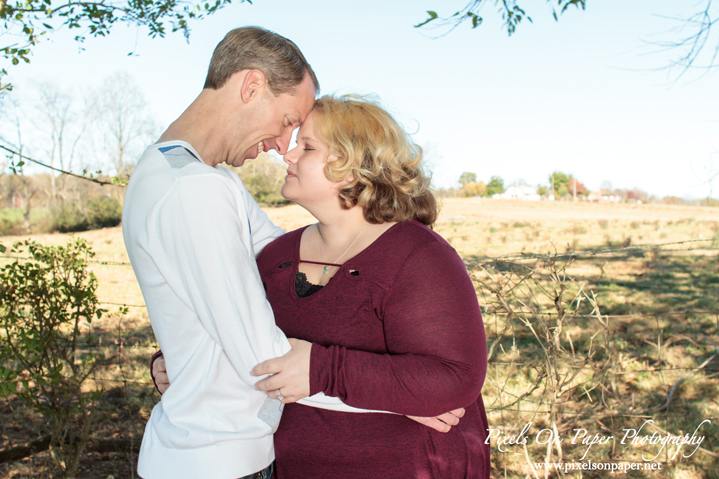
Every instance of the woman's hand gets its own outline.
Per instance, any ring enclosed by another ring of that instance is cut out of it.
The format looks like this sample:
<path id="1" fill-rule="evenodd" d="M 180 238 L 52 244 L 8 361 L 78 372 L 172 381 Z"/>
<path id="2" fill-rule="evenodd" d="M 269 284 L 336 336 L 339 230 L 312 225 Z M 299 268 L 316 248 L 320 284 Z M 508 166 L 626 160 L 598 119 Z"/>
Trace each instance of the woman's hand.
<path id="1" fill-rule="evenodd" d="M 164 394 L 165 391 L 169 388 L 170 384 L 165 365 L 164 356 L 159 356 L 154 360 L 152 369 L 152 373 L 154 377 L 156 386 L 160 394 Z"/>
<path id="2" fill-rule="evenodd" d="M 450 431 L 452 426 L 458 425 L 460 420 L 465 414 L 465 409 L 460 408 L 441 415 L 436 417 L 424 417 L 406 416 L 406 417 L 442 433 L 446 433 Z"/>
<path id="3" fill-rule="evenodd" d="M 310 395 L 310 388 L 309 372 L 312 343 L 306 341 L 290 338 L 289 340 L 292 350 L 283 356 L 265 361 L 257 365 L 250 373 L 254 376 L 260 376 L 271 374 L 272 376 L 256 383 L 255 389 L 267 392 L 270 397 L 279 399 L 284 403 L 292 403 Z"/>

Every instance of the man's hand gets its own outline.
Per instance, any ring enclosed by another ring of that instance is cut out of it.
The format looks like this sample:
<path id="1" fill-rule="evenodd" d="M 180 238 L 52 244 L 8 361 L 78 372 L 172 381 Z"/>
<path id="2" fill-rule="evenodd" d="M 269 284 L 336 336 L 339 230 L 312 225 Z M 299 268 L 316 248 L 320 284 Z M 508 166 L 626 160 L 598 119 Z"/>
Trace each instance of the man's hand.
<path id="1" fill-rule="evenodd" d="M 405 416 L 419 423 L 443 433 L 446 433 L 450 431 L 452 426 L 456 426 L 465 413 L 465 409 L 460 408 L 441 415 L 436 417 L 425 417 Z"/>
<path id="2" fill-rule="evenodd" d="M 255 388 L 259 390 L 267 392 L 268 396 L 279 399 L 284 403 L 292 403 L 310 395 L 310 388 L 309 372 L 312 343 L 306 341 L 290 338 L 289 340 L 292 350 L 283 356 L 265 361 L 257 365 L 250 373 L 254 376 L 260 376 L 271 374 L 272 376 L 256 383 Z"/>
<path id="3" fill-rule="evenodd" d="M 152 373 L 155 379 L 155 383 L 160 393 L 163 394 L 169 388 L 170 384 L 165 365 L 164 356 L 159 356 L 154 361 L 152 369 Z"/>

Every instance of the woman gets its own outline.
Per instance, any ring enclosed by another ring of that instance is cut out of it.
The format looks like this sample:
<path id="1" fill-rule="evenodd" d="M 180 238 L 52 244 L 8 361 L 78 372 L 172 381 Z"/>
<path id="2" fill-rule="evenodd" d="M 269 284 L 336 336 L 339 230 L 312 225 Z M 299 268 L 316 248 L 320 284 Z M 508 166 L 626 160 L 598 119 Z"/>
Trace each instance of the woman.
<path id="1" fill-rule="evenodd" d="M 342 413 L 287 403 L 275 438 L 277 478 L 489 478 L 489 446 L 485 444 L 487 421 L 480 391 L 487 371 L 486 340 L 475 291 L 461 259 L 450 245 L 430 228 L 437 216 L 437 205 L 421 166 L 421 151 L 387 112 L 365 98 L 349 97 L 321 97 L 299 130 L 296 148 L 284 155 L 288 168 L 282 195 L 304 207 L 317 218 L 318 223 L 284 235 L 266 247 L 257 262 L 278 326 L 290 337 L 306 340 L 307 365 L 290 364 L 284 357 L 265 362 L 254 369 L 255 374 L 277 373 L 257 386 L 285 403 L 319 392 L 338 397 L 348 405 L 366 409 L 393 411 L 399 415 Z M 467 409 L 463 420 L 447 434 L 438 433 L 403 416 L 434 416 L 459 407 Z M 298 368 L 308 370 L 308 376 L 298 382 L 293 374 Z"/>

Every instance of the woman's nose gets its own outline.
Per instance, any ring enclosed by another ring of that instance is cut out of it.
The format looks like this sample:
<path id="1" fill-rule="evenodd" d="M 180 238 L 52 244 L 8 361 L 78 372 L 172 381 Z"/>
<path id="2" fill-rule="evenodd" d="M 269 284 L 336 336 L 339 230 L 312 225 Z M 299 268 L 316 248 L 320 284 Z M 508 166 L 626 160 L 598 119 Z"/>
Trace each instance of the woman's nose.
<path id="1" fill-rule="evenodd" d="M 296 163 L 297 159 L 297 153 L 299 146 L 296 146 L 296 147 L 284 154 L 283 159 L 286 163 L 291 164 L 292 164 Z"/>

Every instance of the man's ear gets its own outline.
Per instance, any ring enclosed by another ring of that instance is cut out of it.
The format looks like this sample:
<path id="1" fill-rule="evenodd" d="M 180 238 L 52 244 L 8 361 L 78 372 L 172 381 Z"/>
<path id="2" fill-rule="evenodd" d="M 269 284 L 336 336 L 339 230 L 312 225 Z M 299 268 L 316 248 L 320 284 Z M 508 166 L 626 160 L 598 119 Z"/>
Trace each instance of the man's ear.
<path id="1" fill-rule="evenodd" d="M 260 70 L 251 70 L 245 75 L 241 89 L 242 99 L 244 103 L 248 103 L 253 99 L 259 96 L 260 92 L 267 87 L 266 77 Z"/>

